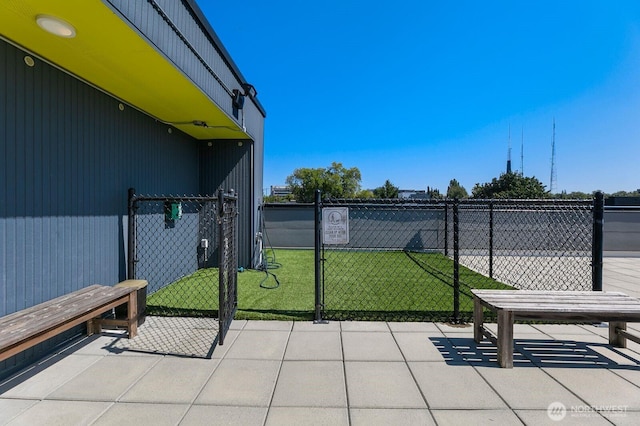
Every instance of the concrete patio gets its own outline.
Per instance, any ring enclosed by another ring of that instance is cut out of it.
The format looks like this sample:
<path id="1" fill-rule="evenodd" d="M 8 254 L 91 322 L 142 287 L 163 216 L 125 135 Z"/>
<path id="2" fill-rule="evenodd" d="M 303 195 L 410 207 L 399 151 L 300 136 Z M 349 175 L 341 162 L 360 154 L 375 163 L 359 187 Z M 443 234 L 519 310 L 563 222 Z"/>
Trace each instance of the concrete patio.
<path id="1" fill-rule="evenodd" d="M 498 368 L 494 346 L 488 342 L 475 345 L 471 327 L 456 327 L 439 323 L 332 322 L 328 324 L 269 321 L 234 321 L 223 346 L 214 349 L 212 359 L 173 356 L 126 349 L 126 340 L 114 334 L 84 338 L 0 385 L 0 424 L 23 425 L 121 424 L 186 425 L 384 425 L 537 424 L 640 425 L 640 346 L 630 341 L 627 349 L 610 348 L 607 343 L 607 327 L 600 325 L 515 325 L 514 369 Z M 604 288 L 640 297 L 640 257 L 606 257 Z M 202 325 L 189 330 L 204 337 L 211 329 Z M 163 326 L 150 317 L 140 330 Z M 640 324 L 630 324 L 629 329 L 640 335 Z"/>

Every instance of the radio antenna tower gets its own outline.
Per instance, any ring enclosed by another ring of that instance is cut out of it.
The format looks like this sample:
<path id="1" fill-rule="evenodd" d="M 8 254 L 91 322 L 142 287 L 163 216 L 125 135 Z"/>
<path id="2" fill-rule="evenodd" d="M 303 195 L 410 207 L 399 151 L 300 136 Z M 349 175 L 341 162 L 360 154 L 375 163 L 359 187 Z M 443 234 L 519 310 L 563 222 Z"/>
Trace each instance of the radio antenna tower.
<path id="1" fill-rule="evenodd" d="M 556 153 L 555 146 L 555 117 L 553 120 L 553 125 L 552 146 L 551 165 L 550 186 L 549 191 L 553 194 L 556 190 L 557 180 L 555 164 L 555 151 Z"/>
<path id="2" fill-rule="evenodd" d="M 508 150 L 507 169 L 506 171 L 508 175 L 509 174 L 512 172 L 511 163 L 511 147 L 510 128 L 510 124 L 509 124 L 508 143 Z"/>
<path id="3" fill-rule="evenodd" d="M 520 172 L 521 170 L 521 175 L 524 176 L 524 143 L 523 132 L 523 128 L 522 126 L 521 133 L 521 165 Z"/>

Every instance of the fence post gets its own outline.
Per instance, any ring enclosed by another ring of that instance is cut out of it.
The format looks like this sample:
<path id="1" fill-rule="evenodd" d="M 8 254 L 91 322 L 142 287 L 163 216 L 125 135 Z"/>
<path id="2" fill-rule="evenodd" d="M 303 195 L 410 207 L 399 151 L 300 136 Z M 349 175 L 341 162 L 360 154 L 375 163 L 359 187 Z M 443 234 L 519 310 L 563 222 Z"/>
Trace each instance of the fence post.
<path id="1" fill-rule="evenodd" d="M 314 229 L 315 233 L 314 252 L 315 280 L 315 318 L 314 322 L 318 323 L 322 322 L 321 272 L 320 274 L 321 252 L 320 253 L 321 244 L 321 193 L 320 189 L 315 191 L 314 210 Z"/>
<path id="2" fill-rule="evenodd" d="M 135 279 L 135 211 L 134 204 L 135 188 L 129 188 L 128 193 L 128 230 L 127 253 L 127 279 Z"/>
<path id="3" fill-rule="evenodd" d="M 448 257 L 448 208 L 449 202 L 445 200 L 444 207 L 444 255 Z"/>
<path id="4" fill-rule="evenodd" d="M 494 233 L 494 217 L 493 202 L 489 202 L 489 277 L 493 279 L 493 267 L 494 237 L 493 239 Z"/>
<path id="5" fill-rule="evenodd" d="M 460 307 L 460 303 L 459 298 L 460 294 L 459 271 L 459 216 L 458 211 L 459 203 L 458 199 L 454 199 L 453 208 L 453 249 L 454 253 L 453 278 L 453 306 L 454 310 L 453 314 L 452 323 L 459 323 Z"/>
<path id="6" fill-rule="evenodd" d="M 225 220 L 224 201 L 224 193 L 222 189 L 219 188 L 217 196 L 218 235 L 219 235 L 218 246 L 218 277 L 219 281 L 218 285 L 219 295 L 219 305 L 218 309 L 219 323 L 219 332 L 218 336 L 220 345 L 224 345 L 225 329 L 227 317 L 226 306 L 226 302 L 225 261 L 225 239 L 224 224 Z"/>
<path id="7" fill-rule="evenodd" d="M 603 235 L 604 213 L 604 194 L 599 191 L 595 193 L 593 210 L 592 261 L 592 291 L 602 291 L 603 259 Z"/>

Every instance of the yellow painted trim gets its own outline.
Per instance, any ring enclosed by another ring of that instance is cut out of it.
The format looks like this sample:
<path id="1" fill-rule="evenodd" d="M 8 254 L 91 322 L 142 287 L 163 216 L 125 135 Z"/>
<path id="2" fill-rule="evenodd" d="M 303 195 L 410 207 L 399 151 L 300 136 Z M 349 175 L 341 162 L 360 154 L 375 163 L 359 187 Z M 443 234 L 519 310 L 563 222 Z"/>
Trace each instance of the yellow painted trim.
<path id="1" fill-rule="evenodd" d="M 248 137 L 234 120 L 230 117 L 177 68 L 116 14 L 99 0 L 3 0 L 0 4 L 0 34 L 5 38 L 131 105 L 162 121 L 169 123 L 186 123 L 173 126 L 199 139 L 239 139 Z M 77 35 L 72 38 L 64 38 L 47 33 L 36 24 L 36 16 L 42 14 L 58 17 L 74 26 Z M 204 128 L 191 124 L 195 120 L 202 121 L 215 128 Z"/>

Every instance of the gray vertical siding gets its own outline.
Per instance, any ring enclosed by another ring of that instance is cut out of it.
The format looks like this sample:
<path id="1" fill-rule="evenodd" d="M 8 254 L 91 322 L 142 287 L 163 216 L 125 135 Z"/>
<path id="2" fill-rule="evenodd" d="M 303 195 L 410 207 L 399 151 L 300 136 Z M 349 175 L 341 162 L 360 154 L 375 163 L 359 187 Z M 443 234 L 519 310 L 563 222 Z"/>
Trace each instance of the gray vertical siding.
<path id="1" fill-rule="evenodd" d="M 251 153 L 253 144 L 251 140 L 216 140 L 211 142 L 211 146 L 206 142 L 201 142 L 200 154 L 201 188 L 205 194 L 214 194 L 220 188 L 227 192 L 233 189 L 239 197 L 238 203 L 239 213 L 238 222 L 239 266 L 251 267 L 251 250 L 245 249 L 253 246 L 252 217 L 253 204 L 252 183 L 253 178 Z"/>
<path id="2" fill-rule="evenodd" d="M 127 189 L 134 186 L 139 193 L 195 194 L 199 192 L 198 142 L 189 136 L 168 127 L 129 107 L 121 111 L 116 100 L 35 58 L 35 67 L 27 67 L 24 62 L 24 52 L 0 39 L 0 316 L 5 315 L 95 283 L 112 285 L 125 278 L 123 219 L 127 213 Z M 30 356 L 31 350 L 0 364 L 0 374 Z"/>
<path id="3" fill-rule="evenodd" d="M 253 135 L 261 132 L 264 118 L 263 114 L 256 120 L 250 111 L 250 117 L 243 117 L 244 111 L 240 113 L 237 119 L 233 117 L 233 110 L 230 91 L 237 89 L 243 92 L 241 77 L 234 72 L 231 65 L 215 44 L 186 1 L 166 0 L 131 1 L 127 0 L 106 0 L 111 7 L 122 15 L 141 35 L 145 36 L 156 49 L 168 58 L 225 112 L 228 116 L 236 121 L 240 126 L 244 126 L 249 134 L 256 140 Z M 247 107 L 258 110 L 253 102 L 246 100 Z M 218 77 L 222 84 L 213 77 L 211 70 Z"/>

